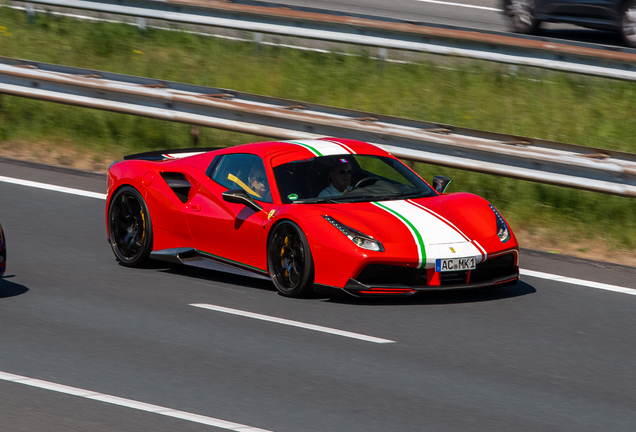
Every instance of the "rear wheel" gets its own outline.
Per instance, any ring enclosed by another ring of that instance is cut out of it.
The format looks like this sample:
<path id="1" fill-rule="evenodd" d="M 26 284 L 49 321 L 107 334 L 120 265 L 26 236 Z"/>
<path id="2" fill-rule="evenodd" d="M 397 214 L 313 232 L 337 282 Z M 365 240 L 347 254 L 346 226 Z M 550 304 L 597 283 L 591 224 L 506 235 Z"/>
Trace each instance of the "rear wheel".
<path id="1" fill-rule="evenodd" d="M 130 267 L 140 267 L 147 264 L 152 247 L 152 227 L 146 203 L 140 193 L 132 187 L 126 186 L 117 191 L 109 207 L 109 236 L 112 249 L 117 259 L 122 265 Z"/>
<path id="2" fill-rule="evenodd" d="M 625 44 L 631 47 L 636 48 L 636 0 L 630 0 L 626 2 L 621 15 L 621 35 Z"/>
<path id="3" fill-rule="evenodd" d="M 281 223 L 275 227 L 268 244 L 268 270 L 275 286 L 281 295 L 289 297 L 305 297 L 313 292 L 314 269 L 311 252 L 306 238 L 299 226 L 289 220 Z"/>
<path id="4" fill-rule="evenodd" d="M 536 19 L 535 15 L 536 13 L 535 0 L 506 0 L 506 8 L 505 12 L 510 18 L 513 31 L 524 34 L 535 34 L 540 26 L 540 21 Z"/>

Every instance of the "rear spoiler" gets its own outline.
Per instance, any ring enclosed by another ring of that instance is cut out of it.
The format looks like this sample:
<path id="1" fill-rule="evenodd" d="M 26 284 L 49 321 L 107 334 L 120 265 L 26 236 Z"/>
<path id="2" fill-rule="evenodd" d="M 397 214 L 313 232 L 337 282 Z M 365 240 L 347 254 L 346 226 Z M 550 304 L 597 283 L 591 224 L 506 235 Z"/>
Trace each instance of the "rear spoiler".
<path id="1" fill-rule="evenodd" d="M 123 157 L 123 160 L 137 160 L 160 161 L 177 159 L 222 149 L 224 147 L 213 147 L 209 148 L 191 148 L 167 150 L 144 152 L 126 156 Z"/>

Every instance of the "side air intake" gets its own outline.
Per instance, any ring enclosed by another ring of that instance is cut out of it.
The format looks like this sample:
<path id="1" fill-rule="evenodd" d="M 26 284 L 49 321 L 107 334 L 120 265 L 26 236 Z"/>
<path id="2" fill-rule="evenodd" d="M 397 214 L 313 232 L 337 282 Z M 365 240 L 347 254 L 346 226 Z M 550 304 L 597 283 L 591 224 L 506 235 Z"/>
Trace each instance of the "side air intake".
<path id="1" fill-rule="evenodd" d="M 170 172 L 165 172 L 161 174 L 163 178 L 181 202 L 186 203 L 188 200 L 189 194 L 191 187 L 190 183 L 185 177 L 182 173 Z"/>

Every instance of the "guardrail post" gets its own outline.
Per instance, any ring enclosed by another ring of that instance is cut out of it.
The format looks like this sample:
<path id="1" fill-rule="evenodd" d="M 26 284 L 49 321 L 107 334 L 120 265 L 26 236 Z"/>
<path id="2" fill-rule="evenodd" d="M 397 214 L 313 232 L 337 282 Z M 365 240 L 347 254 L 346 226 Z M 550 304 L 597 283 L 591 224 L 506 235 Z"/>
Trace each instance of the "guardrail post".
<path id="1" fill-rule="evenodd" d="M 193 145 L 195 147 L 199 146 L 198 145 L 200 134 L 200 126 L 196 125 L 192 125 L 191 128 L 191 133 Z"/>
<path id="2" fill-rule="evenodd" d="M 262 33 L 255 32 L 254 34 L 253 32 L 253 39 L 256 45 L 256 50 L 259 51 L 261 50 L 261 44 L 264 38 L 264 34 Z"/>
<path id="3" fill-rule="evenodd" d="M 35 18 L 35 14 L 36 14 L 34 5 L 31 3 L 25 3 L 25 10 L 27 15 L 27 19 L 29 23 L 33 23 Z"/>
<path id="4" fill-rule="evenodd" d="M 384 60 L 388 60 L 389 57 L 387 48 L 378 48 L 378 55 L 379 59 Z"/>
<path id="5" fill-rule="evenodd" d="M 147 25 L 146 18 L 142 17 L 137 17 L 136 19 L 136 23 L 137 27 L 140 32 L 145 32 L 147 27 Z"/>

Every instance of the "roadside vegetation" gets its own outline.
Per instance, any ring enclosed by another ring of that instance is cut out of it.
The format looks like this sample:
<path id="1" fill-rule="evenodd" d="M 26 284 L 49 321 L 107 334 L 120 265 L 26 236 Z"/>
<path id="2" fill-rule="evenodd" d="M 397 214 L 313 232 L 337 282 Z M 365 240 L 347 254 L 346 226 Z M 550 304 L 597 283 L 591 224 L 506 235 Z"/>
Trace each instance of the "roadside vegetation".
<path id="1" fill-rule="evenodd" d="M 24 13 L 4 7 L 0 9 L 0 55 L 216 87 L 472 128 L 636 153 L 636 84 L 478 62 L 446 60 L 439 62 L 423 55 L 417 64 L 391 63 L 372 59 L 365 50 L 352 48 L 351 56 L 269 47 L 177 32 L 148 29 L 144 34 L 129 25 L 85 22 L 39 14 L 29 24 Z M 486 197 L 502 211 L 521 238 L 523 246 L 586 254 L 602 248 L 606 255 L 636 254 L 636 200 L 604 195 L 421 164 L 414 166 L 427 180 L 437 173 L 453 178 L 449 191 L 469 191 Z M 66 146 L 99 159 L 99 154 L 120 155 L 146 150 L 192 146 L 190 126 L 5 96 L 0 107 L 0 150 L 20 142 L 38 143 L 45 148 Z M 199 147 L 233 145 L 262 138 L 202 128 Z"/>

